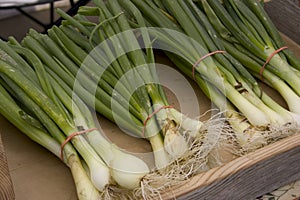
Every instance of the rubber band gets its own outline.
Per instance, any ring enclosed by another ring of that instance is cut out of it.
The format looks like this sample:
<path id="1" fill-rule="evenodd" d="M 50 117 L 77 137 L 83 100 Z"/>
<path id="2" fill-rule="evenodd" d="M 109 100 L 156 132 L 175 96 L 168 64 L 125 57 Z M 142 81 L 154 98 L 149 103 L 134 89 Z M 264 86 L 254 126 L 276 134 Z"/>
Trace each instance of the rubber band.
<path id="1" fill-rule="evenodd" d="M 260 70 L 260 74 L 261 80 L 263 83 L 264 81 L 263 73 L 267 65 L 275 55 L 284 50 L 288 48 L 287 46 L 284 46 L 274 51 L 268 58 Z M 263 92 L 263 90 L 261 86 L 260 87 L 260 98 L 262 98 Z"/>
<path id="2" fill-rule="evenodd" d="M 63 160 L 63 150 L 66 144 L 72 139 L 76 136 L 79 135 L 85 134 L 92 131 L 97 130 L 97 128 L 93 128 L 89 129 L 81 131 L 75 132 L 68 136 L 65 141 L 61 144 L 61 148 L 60 155 L 61 160 Z"/>
<path id="3" fill-rule="evenodd" d="M 218 50 L 213 52 L 212 52 L 205 55 L 198 60 L 197 61 L 193 66 L 192 71 L 192 76 L 195 81 L 195 69 L 199 63 L 205 59 L 206 58 L 213 55 L 218 53 L 222 53 L 222 54 L 226 53 L 226 51 Z"/>
<path id="4" fill-rule="evenodd" d="M 282 47 L 274 51 L 268 58 L 260 70 L 261 81 L 262 80 L 263 82 L 263 73 L 267 65 L 275 55 L 284 50 L 288 48 L 289 47 L 286 46 Z"/>
<path id="5" fill-rule="evenodd" d="M 163 106 L 159 108 L 152 113 L 144 120 L 143 125 L 144 125 L 143 129 L 143 133 L 142 133 L 144 137 L 145 135 L 145 128 L 147 124 L 148 121 L 156 114 L 161 110 L 164 109 L 170 108 L 174 108 L 174 106 L 169 105 L 167 106 Z"/>

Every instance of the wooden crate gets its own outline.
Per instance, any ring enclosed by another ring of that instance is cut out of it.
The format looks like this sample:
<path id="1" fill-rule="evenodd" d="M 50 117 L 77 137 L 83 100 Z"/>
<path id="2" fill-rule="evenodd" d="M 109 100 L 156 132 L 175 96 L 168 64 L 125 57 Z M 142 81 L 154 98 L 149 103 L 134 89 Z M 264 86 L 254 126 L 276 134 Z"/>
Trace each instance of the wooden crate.
<path id="1" fill-rule="evenodd" d="M 291 137 L 282 140 L 242 157 L 236 159 L 222 166 L 207 171 L 192 178 L 183 185 L 172 189 L 172 191 L 166 191 L 163 199 L 171 199 L 175 196 L 179 199 L 207 199 L 254 200 L 255 198 L 287 184 L 300 179 L 300 133 Z M 0 117 L 0 133 L 2 130 L 8 149 L 8 161 L 17 199 L 28 200 L 34 200 L 39 199 L 48 200 L 57 199 L 55 200 L 76 199 L 76 194 L 75 189 L 71 175 L 67 167 L 62 164 L 60 160 L 21 134 L 4 119 Z M 299 19 L 300 13 L 294 1 L 290 0 L 274 0 L 266 4 L 266 8 L 270 15 L 280 30 L 290 38 L 299 43 Z M 9 187 L 6 193 L 9 199 L 14 199 L 13 192 L 12 192 L 10 179 L 2 179 L 2 177 L 8 177 L 7 168 L 2 169 L 4 165 L 0 157 L 0 189 Z M 288 46 L 300 56 L 300 47 L 293 40 L 288 40 Z M 117 130 L 111 128 L 111 124 L 107 122 L 106 127 L 110 127 L 113 134 L 117 137 L 123 137 L 116 134 Z M 285 9 L 289 10 L 293 10 L 293 15 L 290 16 L 285 12 L 276 15 Z M 0 199 L 5 199 L 4 197 L 0 196 Z"/>

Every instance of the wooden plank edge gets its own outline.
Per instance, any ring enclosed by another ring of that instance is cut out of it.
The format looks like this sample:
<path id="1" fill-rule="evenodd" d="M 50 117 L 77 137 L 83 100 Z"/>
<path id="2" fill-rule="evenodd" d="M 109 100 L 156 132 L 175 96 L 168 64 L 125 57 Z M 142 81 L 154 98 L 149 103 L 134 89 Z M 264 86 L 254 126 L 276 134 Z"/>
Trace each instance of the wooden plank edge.
<path id="1" fill-rule="evenodd" d="M 247 199 L 251 200 L 292 182 L 300 179 L 300 134 L 296 134 L 296 135 L 286 138 L 262 148 L 247 155 L 238 158 L 222 166 L 217 167 L 196 176 L 187 181 L 182 185 L 174 187 L 163 195 L 163 199 L 181 199 L 187 200 L 214 199 L 247 200 Z"/>
<path id="2" fill-rule="evenodd" d="M 13 190 L 13 186 L 9 172 L 8 166 L 7 163 L 7 159 L 5 153 L 4 148 L 1 137 L 1 133 L 0 135 L 0 199 L 3 200 L 11 200 L 15 199 L 15 195 Z"/>
<path id="3" fill-rule="evenodd" d="M 300 44 L 300 39 L 299 35 L 300 31 L 300 7 L 294 1 L 290 0 L 273 0 L 266 3 L 265 4 L 265 9 L 275 25 L 279 30 L 297 43 Z"/>

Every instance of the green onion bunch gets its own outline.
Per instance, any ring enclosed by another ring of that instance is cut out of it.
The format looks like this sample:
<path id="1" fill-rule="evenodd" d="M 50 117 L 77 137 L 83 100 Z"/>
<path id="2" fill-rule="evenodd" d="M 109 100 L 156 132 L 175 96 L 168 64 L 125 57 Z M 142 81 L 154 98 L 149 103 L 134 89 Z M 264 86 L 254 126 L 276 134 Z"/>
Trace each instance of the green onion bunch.
<path id="1" fill-rule="evenodd" d="M 282 38 L 263 8 L 262 5 L 253 0 L 249 0 L 247 1 L 226 1 L 222 4 L 211 1 L 202 1 L 202 6 L 213 26 L 216 27 L 222 24 L 223 28 L 227 31 L 227 37 L 225 34 L 221 34 L 221 29 L 218 33 L 227 51 L 233 56 L 247 67 L 250 73 L 257 77 L 278 91 L 285 100 L 290 111 L 299 114 L 299 110 L 298 106 L 299 100 L 299 87 L 297 86 L 299 81 L 299 70 L 300 62 L 291 51 L 284 49 L 276 53 L 276 50 L 280 50 L 285 44 Z M 222 10 L 223 15 L 219 15 L 218 9 Z M 239 34 L 236 34 L 238 29 Z M 271 61 L 267 62 L 268 58 Z"/>
<path id="2" fill-rule="evenodd" d="M 146 163 L 139 158 L 123 151 L 106 139 L 101 130 L 95 126 L 94 118 L 89 107 L 79 98 L 73 92 L 71 88 L 54 73 L 51 74 L 47 72 L 44 65 L 32 51 L 17 44 L 12 45 L 1 41 L 1 49 L 6 49 L 6 58 L 0 60 L 1 68 L 1 96 L 3 100 L 1 107 L 1 114 L 5 117 L 33 140 L 39 143 L 57 156 L 70 167 L 76 186 L 79 199 L 98 199 L 106 194 L 105 192 L 110 185 L 117 185 L 127 189 L 132 189 L 139 186 L 142 177 L 150 171 Z M 82 132 L 84 135 L 77 134 L 75 138 L 71 135 Z M 69 139 L 71 142 L 67 143 Z"/>
<path id="3" fill-rule="evenodd" d="M 0 113 L 32 139 L 40 144 L 56 155 L 71 169 L 76 186 L 79 199 L 120 198 L 131 199 L 135 197 L 156 198 L 166 189 L 187 179 L 195 174 L 208 169 L 213 163 L 219 161 L 209 160 L 210 154 L 218 142 L 221 131 L 231 131 L 219 116 L 206 123 L 188 117 L 170 105 L 157 76 L 153 47 L 155 40 L 147 29 L 132 29 L 132 25 L 123 10 L 124 6 L 140 27 L 145 27 L 147 23 L 142 16 L 141 12 L 129 1 L 95 1 L 92 7 L 81 7 L 77 15 L 72 17 L 58 8 L 57 12 L 65 19 L 60 27 L 54 26 L 45 34 L 41 34 L 31 29 L 21 43 L 10 37 L 8 42 L 0 41 L 1 56 L 0 63 L 0 82 L 1 96 L 4 100 L 1 106 Z M 149 165 L 142 159 L 120 148 L 107 139 L 103 130 L 97 125 L 93 111 L 94 110 L 118 125 L 124 132 L 147 141 L 151 144 L 154 158 L 154 167 Z"/>
<path id="4" fill-rule="evenodd" d="M 221 119 L 215 121 L 220 121 L 210 127 L 215 128 L 215 132 L 208 132 L 202 122 L 189 118 L 169 105 L 168 101 L 162 87 L 159 82 L 157 75 L 152 45 L 155 40 L 151 39 L 148 30 L 144 29 L 133 30 L 127 17 L 122 10 L 125 6 L 142 28 L 146 25 L 141 13 L 130 1 L 94 1 L 95 6 L 91 7 L 85 6 L 81 7 L 75 17 L 70 17 L 60 10 L 57 12 L 65 19 L 63 26 L 55 29 L 57 34 L 62 30 L 66 35 L 72 33 L 69 37 L 74 48 L 90 49 L 88 58 L 81 63 L 81 69 L 90 76 L 94 76 L 85 68 L 91 68 L 92 65 L 85 64 L 86 60 L 90 61 L 94 59 L 103 70 L 90 69 L 92 73 L 96 71 L 101 78 L 109 71 L 117 82 L 108 83 L 115 89 L 112 92 L 107 90 L 112 97 L 112 107 L 119 104 L 129 108 L 130 114 L 129 119 L 135 118 L 133 126 L 139 131 L 131 129 L 131 133 L 139 137 L 144 137 L 149 140 L 153 149 L 156 168 L 159 169 L 166 167 L 176 159 L 185 157 L 187 150 L 192 149 L 200 143 L 204 143 L 205 134 L 211 133 L 217 139 L 213 142 L 207 142 L 208 148 L 203 148 L 203 155 L 198 151 L 194 150 L 202 159 L 193 158 L 192 160 L 201 160 L 201 162 L 207 162 L 204 155 L 209 153 L 210 149 L 217 143 L 219 131 L 224 125 Z M 62 40 L 57 43 L 62 47 L 68 39 L 62 35 L 55 37 L 53 32 L 50 30 L 49 35 L 54 41 Z M 90 18 L 95 18 L 99 21 L 97 23 L 90 21 Z M 79 38 L 85 38 L 87 43 L 83 44 Z M 123 96 L 125 104 L 119 101 Z M 128 121 L 128 117 L 124 113 L 125 120 Z M 94 95 L 101 100 L 102 96 Z M 95 109 L 102 114 L 102 110 Z M 187 158 L 183 162 L 190 162 Z M 198 166 L 193 168 L 198 171 Z M 80 50 L 76 50 L 74 54 Z"/>
<path id="5" fill-rule="evenodd" d="M 70 169 L 74 179 L 79 199 L 156 199 L 161 197 L 161 193 L 199 173 L 227 162 L 242 153 L 251 151 L 299 131 L 300 117 L 299 100 L 300 92 L 300 61 L 287 49 L 279 33 L 263 9 L 262 4 L 255 0 L 94 0 L 92 6 L 82 6 L 74 17 L 57 8 L 57 12 L 64 20 L 60 26 L 53 26 L 45 35 L 31 29 L 20 43 L 12 37 L 6 42 L 0 40 L 0 113 L 30 138 L 47 149 L 63 161 Z M 175 67 L 185 75 L 191 78 L 218 109 L 217 114 L 207 121 L 193 119 L 171 106 L 158 76 L 155 53 L 162 52 L 173 62 Z M 153 153 L 140 156 L 120 148 L 107 138 L 98 121 L 97 113 L 116 124 L 123 133 L 147 142 L 151 145 Z M 266 85 L 276 90 L 286 102 L 286 107 L 276 102 L 261 85 Z M 149 164 L 143 156 L 150 156 L 154 164 Z"/>
<path id="6" fill-rule="evenodd" d="M 299 97 L 297 90 L 298 72 L 296 67 L 288 67 L 284 59 L 278 59 L 279 55 L 275 55 L 264 70 L 261 70 L 265 60 L 276 50 L 274 46 L 276 37 L 278 46 L 283 44 L 270 21 L 264 22 L 266 17 L 260 3 L 254 1 L 231 0 L 225 1 L 198 1 L 186 0 L 144 1 L 130 0 L 143 12 L 148 27 L 161 27 L 162 31 L 152 30 L 151 35 L 156 38 L 158 44 L 181 71 L 195 80 L 201 88 L 225 115 L 228 121 L 234 129 L 237 141 L 244 151 L 250 151 L 267 144 L 272 141 L 293 133 L 299 129 L 299 114 L 296 107 Z M 272 83 L 287 102 L 289 109 L 285 108 L 270 97 L 263 89 L 255 77 L 260 77 L 261 73 L 264 77 L 264 83 Z M 274 61 L 278 60 L 276 65 L 283 72 L 279 74 L 279 69 L 273 68 L 275 74 L 270 74 L 268 68 Z M 285 58 L 297 66 L 298 60 L 289 52 Z M 248 10 L 235 11 L 239 13 L 229 17 L 231 13 L 243 4 Z M 264 26 L 273 31 L 273 38 L 265 36 Z M 250 55 L 250 51 L 256 52 L 261 56 L 259 64 L 257 57 Z M 250 5 L 257 9 L 249 14 Z M 259 46 L 258 41 L 266 41 L 270 42 Z M 131 22 L 132 26 L 139 26 L 132 18 Z M 262 37 L 266 37 L 256 41 L 254 37 Z M 259 25 L 262 20 L 265 25 Z M 288 87 L 287 82 L 293 82 Z M 288 75 L 283 78 L 282 74 Z M 245 20 L 256 20 L 250 22 Z M 247 25 L 252 27 L 246 29 Z M 290 72 L 294 75 L 289 76 Z M 228 6 L 228 14 L 226 9 Z"/>

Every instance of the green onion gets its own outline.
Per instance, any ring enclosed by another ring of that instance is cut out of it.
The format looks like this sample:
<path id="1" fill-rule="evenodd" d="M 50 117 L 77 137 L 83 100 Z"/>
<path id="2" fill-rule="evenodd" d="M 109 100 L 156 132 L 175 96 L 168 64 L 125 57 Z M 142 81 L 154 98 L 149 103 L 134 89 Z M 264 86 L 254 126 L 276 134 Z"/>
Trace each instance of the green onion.
<path id="1" fill-rule="evenodd" d="M 48 30 L 48 34 L 41 34 L 31 29 L 21 43 L 10 37 L 8 42 L 0 41 L 0 96 L 4 103 L 0 105 L 0 113 L 34 141 L 40 144 L 65 162 L 70 169 L 74 178 L 79 199 L 120 198 L 157 198 L 167 188 L 177 184 L 198 173 L 228 161 L 221 156 L 225 148 L 238 154 L 254 150 L 297 131 L 300 123 L 299 97 L 300 93 L 299 65 L 300 61 L 289 51 L 285 50 L 284 44 L 278 32 L 262 8 L 255 0 L 226 0 L 222 1 L 208 0 L 195 1 L 191 0 L 144 0 L 116 1 L 94 0 L 94 6 L 82 6 L 74 17 L 57 8 L 57 13 L 64 19 L 61 26 L 54 26 Z M 157 74 L 155 56 L 156 49 L 162 50 L 182 73 L 193 79 L 206 96 L 220 109 L 207 121 L 190 118 L 170 105 Z M 94 110 L 120 127 L 123 132 L 148 141 L 153 151 L 154 167 L 146 164 L 144 160 L 120 148 L 107 139 L 102 129 L 96 125 Z M 277 91 L 287 103 L 287 109 L 271 98 L 260 84 L 259 79 Z"/>
<path id="2" fill-rule="evenodd" d="M 144 17 L 148 20 L 151 25 L 170 30 L 159 30 L 151 29 L 150 34 L 156 38 L 159 48 L 164 50 L 171 59 L 180 70 L 194 79 L 203 90 L 206 90 L 205 85 L 201 80 L 205 80 L 212 84 L 214 89 L 224 94 L 227 98 L 246 118 L 252 126 L 253 131 L 247 126 L 240 126 L 231 122 L 238 121 L 243 118 L 236 115 L 226 114 L 228 120 L 234 128 L 240 135 L 247 134 L 252 135 L 256 128 L 261 139 L 253 142 L 253 148 L 266 144 L 266 140 L 260 130 L 261 128 L 268 129 L 269 126 L 284 126 L 290 123 L 299 124 L 299 118 L 298 114 L 288 111 L 277 103 L 271 98 L 260 88 L 259 84 L 253 76 L 258 76 L 260 69 L 255 66 L 256 74 L 253 74 L 252 66 L 247 63 L 239 53 L 238 49 L 232 50 L 228 50 L 229 43 L 242 46 L 248 51 L 249 59 L 253 59 L 252 63 L 256 62 L 262 58 L 266 59 L 272 54 L 268 50 L 274 51 L 271 39 L 267 37 L 267 33 L 262 25 L 254 26 L 254 24 L 258 23 L 254 14 L 244 7 L 242 1 L 229 0 L 224 2 L 224 6 L 228 9 L 228 14 L 219 1 L 208 1 L 204 0 L 198 2 L 178 0 L 180 1 L 171 0 L 161 1 L 164 5 L 165 10 L 160 13 L 160 20 L 156 20 L 157 13 L 162 9 L 157 7 L 150 1 L 143 1 L 131 0 L 137 7 L 145 13 Z M 273 58 L 267 68 L 277 76 L 289 82 L 292 88 L 285 93 L 282 91 L 284 84 L 277 83 L 276 88 L 282 87 L 281 92 L 289 102 L 290 107 L 294 110 L 299 98 L 297 90 L 297 79 L 295 74 L 290 75 L 296 71 L 290 67 L 285 67 L 279 70 L 274 67 L 268 68 L 276 58 Z M 212 52 L 225 49 L 229 52 L 225 54 L 216 54 L 200 62 L 198 66 L 194 66 L 199 58 Z M 257 53 L 261 57 L 257 58 L 249 52 Z M 285 75 L 294 77 L 290 82 Z M 224 110 L 224 106 L 218 103 L 219 109 Z M 244 140 L 239 142 L 242 146 L 248 141 Z M 206 93 L 215 102 L 216 98 Z M 246 135 L 239 138 L 252 138 Z M 236 11 L 243 8 L 245 12 Z M 282 58 L 279 62 L 286 63 Z M 264 48 L 267 44 L 271 48 Z M 294 95 L 292 90 L 297 91 Z M 233 107 L 227 106 L 230 110 Z M 233 14 L 234 9 L 237 14 Z M 184 63 L 179 62 L 184 59 Z M 195 75 L 191 72 L 195 70 Z M 228 45 L 223 42 L 227 41 Z"/>
<path id="3" fill-rule="evenodd" d="M 276 49 L 283 46 L 274 46 L 272 41 L 272 37 L 268 35 L 267 29 L 266 31 L 264 27 L 265 27 L 256 15 L 241 1 L 225 1 L 224 6 L 220 2 L 214 1 L 201 1 L 205 4 L 209 6 L 214 10 L 216 15 L 219 19 L 227 28 L 235 38 L 242 45 L 250 52 L 257 57 L 265 61 L 274 53 Z M 269 63 L 266 68 L 270 70 L 279 77 L 286 81 L 295 92 L 300 96 L 299 89 L 299 78 L 292 69 L 293 67 L 284 59 L 286 58 L 280 56 L 280 54 L 275 54 Z M 259 35 L 259 38 L 249 34 L 253 32 Z M 258 30 L 254 29 L 259 26 Z M 264 24 L 267 22 L 263 22 Z M 272 67 L 268 67 L 271 65 Z"/>

